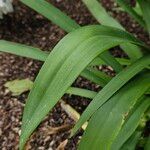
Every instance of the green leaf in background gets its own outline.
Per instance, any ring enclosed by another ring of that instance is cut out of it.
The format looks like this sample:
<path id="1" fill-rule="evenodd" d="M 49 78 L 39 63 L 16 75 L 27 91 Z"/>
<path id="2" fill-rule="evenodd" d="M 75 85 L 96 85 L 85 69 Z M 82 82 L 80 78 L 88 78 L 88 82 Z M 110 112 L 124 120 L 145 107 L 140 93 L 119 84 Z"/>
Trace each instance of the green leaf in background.
<path id="1" fill-rule="evenodd" d="M 106 61 L 106 64 L 111 66 L 117 74 L 118 73 L 122 70 L 123 70 L 123 66 L 117 61 L 116 60 L 110 53 L 109 51 L 104 51 L 101 55 L 100 53 L 100 57 L 105 63 Z"/>
<path id="2" fill-rule="evenodd" d="M 110 26 L 125 30 L 124 28 L 119 22 L 109 15 L 99 2 L 96 0 L 82 0 L 83 2 L 87 7 L 90 11 L 100 24 L 108 26 Z M 142 53 L 140 48 L 135 45 L 128 43 L 124 43 L 126 44 L 122 44 L 121 47 L 127 54 L 132 61 L 134 61 L 141 57 L 142 57 L 143 54 Z"/>
<path id="3" fill-rule="evenodd" d="M 91 13 L 96 19 L 100 24 L 104 25 L 118 28 L 124 30 L 124 29 L 121 24 L 108 14 L 101 4 L 102 3 L 100 3 L 96 0 L 82 0 L 83 2 L 87 7 L 90 11 Z"/>
<path id="4" fill-rule="evenodd" d="M 108 27 L 96 25 L 92 25 L 94 26 L 89 26 L 80 28 L 70 33 L 61 40 L 55 47 L 46 60 L 35 81 L 32 89 L 30 93 L 24 110 L 23 121 L 20 143 L 20 149 L 23 149 L 24 145 L 28 138 L 34 130 L 48 113 L 65 93 L 67 90 L 79 75 L 91 62 L 93 60 L 99 55 L 108 49 L 117 45 L 124 42 L 129 42 L 134 43 L 138 45 L 144 45 L 141 42 L 126 32 L 115 28 Z M 145 61 L 141 64 L 140 68 L 143 68 L 147 62 L 147 58 Z M 140 70 L 137 66 L 137 70 L 139 71 Z M 133 71 L 132 75 L 136 72 Z"/>
<path id="5" fill-rule="evenodd" d="M 106 65 L 106 64 L 100 57 L 96 57 L 90 64 L 89 66 L 95 66 Z M 116 58 L 118 57 L 114 58 L 122 65 L 123 65 L 127 66 L 131 64 L 131 60 L 126 58 Z"/>
<path id="6" fill-rule="evenodd" d="M 143 19 L 130 5 L 126 0 L 115 0 L 127 13 L 139 23 L 142 27 L 146 28 L 146 27 L 145 23 Z"/>
<path id="7" fill-rule="evenodd" d="M 123 49 L 126 54 L 128 55 L 132 62 L 133 62 L 142 57 L 143 56 L 141 48 L 135 45 L 128 43 L 124 43 L 126 44 L 122 44 L 120 45 L 121 49 Z"/>
<path id="8" fill-rule="evenodd" d="M 61 27 L 64 30 L 68 32 L 72 31 L 80 27 L 76 22 L 66 15 L 61 11 L 55 7 L 51 4 L 47 2 L 44 0 L 19 0 L 36 11 L 44 16 L 50 20 L 54 23 Z"/>
<path id="9" fill-rule="evenodd" d="M 135 12 L 141 16 L 143 16 L 143 14 L 140 6 L 138 2 L 136 0 L 136 4 L 134 8 L 133 7 L 134 11 L 137 11 Z"/>
<path id="10" fill-rule="evenodd" d="M 104 87 L 111 79 L 111 77 L 110 77 L 104 73 L 95 69 L 91 68 L 88 68 L 84 70 L 81 74 L 81 76 L 86 77 L 84 78 L 88 79 L 93 82 L 96 83 L 102 87 Z"/>
<path id="11" fill-rule="evenodd" d="M 40 49 L 25 45 L 12 42 L 9 42 L 4 40 L 0 40 L 0 51 L 3 52 L 9 53 L 21 56 L 30 58 L 35 59 L 42 61 L 45 61 L 48 55 L 49 54 L 40 50 Z"/>
<path id="12" fill-rule="evenodd" d="M 140 16 L 143 16 L 143 14 L 138 2 L 136 0 L 136 3 L 134 7 L 133 6 L 133 10 Z M 125 12 L 125 11 L 122 7 L 118 6 L 119 7 L 112 9 L 114 10 L 121 11 Z"/>
<path id="13" fill-rule="evenodd" d="M 89 121 L 88 125 L 79 145 L 79 150 L 92 150 L 90 149 L 99 150 L 99 149 L 106 150 L 110 150 L 112 145 L 115 140 L 115 138 L 119 135 L 121 130 L 123 127 L 123 125 L 127 123 L 128 128 L 132 128 L 131 126 L 133 125 L 130 120 L 130 123 L 125 122 L 127 117 L 131 110 L 137 102 L 138 100 L 150 86 L 150 78 L 148 78 L 150 74 L 148 73 L 149 74 L 140 75 L 136 78 L 130 82 L 121 89 L 113 96 L 110 98 L 108 102 L 107 102 L 94 113 Z M 122 136 L 119 136 L 119 142 L 117 141 L 120 145 L 121 141 L 124 136 L 128 136 L 125 133 L 120 135 Z M 146 99 L 145 107 L 146 105 L 148 108 L 148 103 L 150 106 L 150 99 Z M 114 145 L 114 150 L 119 150 L 118 145 Z M 138 112 L 134 112 L 136 113 L 135 115 L 139 116 Z M 129 132 L 128 130 L 124 129 L 124 131 Z"/>
<path id="14" fill-rule="evenodd" d="M 69 87 L 67 91 L 65 92 L 72 95 L 78 95 L 79 96 L 88 98 L 93 99 L 96 95 L 98 93 L 90 90 L 78 88 L 73 87 Z"/>
<path id="15" fill-rule="evenodd" d="M 12 92 L 12 95 L 15 96 L 21 95 L 22 93 L 28 91 L 32 89 L 33 83 L 32 81 L 28 79 L 24 79 L 20 80 L 16 79 L 16 80 L 6 82 L 4 86 L 7 87 L 10 92 Z"/>
<path id="16" fill-rule="evenodd" d="M 142 10 L 143 16 L 146 23 L 146 25 L 150 36 L 150 0 L 138 0 L 140 6 Z"/>

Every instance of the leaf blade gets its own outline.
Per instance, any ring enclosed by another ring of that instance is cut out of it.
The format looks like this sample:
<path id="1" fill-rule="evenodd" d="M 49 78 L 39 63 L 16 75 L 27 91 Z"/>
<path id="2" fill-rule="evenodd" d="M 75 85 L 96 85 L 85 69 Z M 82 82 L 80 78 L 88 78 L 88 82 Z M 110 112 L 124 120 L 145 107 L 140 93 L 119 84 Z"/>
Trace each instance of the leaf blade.
<path id="1" fill-rule="evenodd" d="M 72 31 L 80 27 L 77 23 L 58 9 L 51 4 L 47 2 L 44 0 L 21 0 L 21 2 L 22 2 L 36 11 L 44 16 L 50 20 L 54 23 L 61 27 L 64 30 L 68 32 Z"/>
<path id="2" fill-rule="evenodd" d="M 137 21 L 141 26 L 145 28 L 145 22 L 144 22 L 142 17 L 136 13 L 136 11 L 131 7 L 127 1 L 123 0 L 114 0 L 122 7 L 123 7 L 124 10 L 128 13 L 129 13 L 129 15 Z"/>
<path id="3" fill-rule="evenodd" d="M 138 107 L 134 109 L 132 113 L 126 121 L 126 122 L 123 126 L 121 130 L 113 144 L 111 149 L 113 150 L 120 149 L 122 145 L 123 145 L 136 129 L 138 127 L 140 120 L 144 113 L 150 105 L 150 98 L 145 96 L 144 95 L 144 99 L 143 97 L 141 98 L 139 106 L 136 106 Z"/>
<path id="4" fill-rule="evenodd" d="M 0 40 L 0 51 L 13 54 L 21 56 L 30 58 L 42 61 L 45 61 L 48 55 L 48 53 L 42 51 L 38 48 L 36 48 L 29 46 L 25 45 L 12 42 L 4 41 L 6 40 Z"/>
<path id="5" fill-rule="evenodd" d="M 147 29 L 149 33 L 150 36 L 150 0 L 143 0 L 145 1 L 141 0 L 138 0 L 139 3 L 141 7 L 143 14 L 144 19 L 146 23 Z"/>

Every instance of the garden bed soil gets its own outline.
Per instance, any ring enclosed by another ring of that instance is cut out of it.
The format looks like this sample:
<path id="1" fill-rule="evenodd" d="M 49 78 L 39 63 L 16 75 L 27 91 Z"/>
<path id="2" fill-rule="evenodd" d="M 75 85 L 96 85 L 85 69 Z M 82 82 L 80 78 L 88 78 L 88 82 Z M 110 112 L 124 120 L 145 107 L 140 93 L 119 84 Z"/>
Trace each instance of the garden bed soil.
<path id="1" fill-rule="evenodd" d="M 38 61 L 9 54 L 0 53 L 0 150 L 18 150 L 19 136 L 20 132 L 21 120 L 23 110 L 28 93 L 29 92 L 24 93 L 19 96 L 13 96 L 4 86 L 5 82 L 17 79 L 23 79 L 28 78 L 34 81 L 43 63 Z M 57 26 L 52 23 L 40 15 L 29 8 L 25 6 L 17 0 L 14 0 L 14 13 L 5 15 L 3 20 L 0 20 L 0 39 L 3 39 L 33 46 L 38 47 L 44 51 L 50 51 L 66 33 Z M 51 150 L 62 149 L 66 143 L 65 150 L 76 150 L 78 142 L 82 135 L 82 130 L 76 136 L 71 139 L 68 139 L 70 129 L 69 125 L 73 126 L 74 122 L 65 112 L 61 107 L 59 102 L 40 125 L 31 137 L 25 149 L 38 150 Z M 96 24 L 96 20 L 92 17 L 86 8 L 80 0 L 50 0 L 50 2 L 65 12 L 74 19 L 81 25 Z M 117 6 L 110 0 L 102 0 L 103 4 L 106 8 L 113 16 L 119 20 L 121 24 L 125 26 L 125 27 L 129 32 L 134 33 L 137 37 L 150 44 L 148 40 L 148 35 L 144 33 L 143 29 L 140 28 L 138 24 L 133 21 L 126 13 L 122 12 L 118 12 L 118 10 L 114 9 Z M 63 98 L 64 101 L 75 108 L 79 113 L 82 113 L 89 103 L 88 99 L 77 97 L 79 96 L 73 96 L 65 95 Z M 90 89 L 97 91 L 100 87 L 89 82 L 85 79 L 79 77 L 74 84 L 74 86 Z M 116 48 L 112 50 L 113 55 L 120 57 L 125 57 L 124 53 Z M 51 133 L 51 128 L 60 127 L 65 127 L 57 133 Z M 113 74 L 109 68 L 103 67 L 103 70 L 107 72 Z"/>

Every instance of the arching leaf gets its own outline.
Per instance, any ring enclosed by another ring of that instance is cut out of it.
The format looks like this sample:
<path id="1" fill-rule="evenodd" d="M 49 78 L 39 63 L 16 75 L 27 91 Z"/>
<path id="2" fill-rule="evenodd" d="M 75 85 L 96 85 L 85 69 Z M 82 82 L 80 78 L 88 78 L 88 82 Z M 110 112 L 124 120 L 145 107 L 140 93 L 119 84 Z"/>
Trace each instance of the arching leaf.
<path id="1" fill-rule="evenodd" d="M 96 0 L 82 0 L 83 2 L 87 7 L 90 11 L 100 24 L 108 26 L 110 26 L 125 30 L 123 26 L 116 20 L 108 14 L 101 4 L 102 3 L 100 3 Z M 135 45 L 129 43 L 125 43 L 125 44 L 120 45 L 121 47 L 127 54 L 132 61 L 134 61 L 141 57 L 142 57 L 143 54 L 142 53 L 141 49 Z"/>

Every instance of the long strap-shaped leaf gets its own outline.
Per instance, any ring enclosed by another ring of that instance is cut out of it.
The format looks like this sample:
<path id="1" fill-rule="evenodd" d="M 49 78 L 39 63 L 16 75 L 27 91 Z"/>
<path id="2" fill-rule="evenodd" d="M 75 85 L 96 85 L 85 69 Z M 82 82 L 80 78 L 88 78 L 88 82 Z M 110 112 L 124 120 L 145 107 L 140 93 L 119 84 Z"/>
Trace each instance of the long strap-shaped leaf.
<path id="1" fill-rule="evenodd" d="M 87 7 L 90 11 L 100 24 L 108 26 L 117 27 L 117 28 L 125 30 L 124 28 L 119 22 L 109 15 L 99 2 L 96 0 L 82 0 Z M 122 44 L 121 47 L 127 54 L 131 59 L 133 61 L 134 61 L 139 58 L 142 57 L 142 53 L 140 48 L 135 45 L 128 43 L 124 43 L 126 44 Z"/>
<path id="2" fill-rule="evenodd" d="M 117 73 L 119 73 L 123 68 L 123 66 L 117 61 L 116 60 L 110 53 L 109 51 L 105 51 L 99 56 L 105 63 L 106 61 L 106 64 L 111 66 L 116 72 Z"/>
<path id="3" fill-rule="evenodd" d="M 55 7 L 51 4 L 47 2 L 44 0 L 19 0 L 22 2 L 33 9 L 41 14 L 50 20 L 54 23 L 61 27 L 61 28 L 67 32 L 70 32 L 80 27 L 76 22 L 66 15 L 61 11 Z"/>
<path id="4" fill-rule="evenodd" d="M 49 3 L 44 0 L 31 0 L 33 1 L 27 0 L 21 0 L 22 2 L 38 12 L 49 19 L 50 20 L 59 26 L 63 29 L 68 32 L 70 32 L 80 27 L 78 24 L 66 15 L 63 13 L 58 9 Z M 112 66 L 112 67 L 117 73 L 121 71 L 123 69 L 119 62 L 117 62 L 111 54 L 107 51 L 102 54 L 101 55 L 102 59 L 104 59 L 108 65 Z"/>
<path id="5" fill-rule="evenodd" d="M 130 14 L 130 16 L 134 18 L 142 27 L 146 28 L 145 22 L 144 22 L 142 17 L 136 13 L 136 12 L 129 4 L 126 0 L 115 0 L 122 8 L 123 6 L 123 8 L 126 12 Z"/>
<path id="6" fill-rule="evenodd" d="M 98 66 L 103 64 L 107 65 L 106 64 L 100 57 L 98 57 L 94 59 L 89 66 Z M 130 59 L 122 58 L 114 58 L 122 65 L 126 65 L 124 66 L 129 65 L 131 64 L 131 60 Z"/>
<path id="7" fill-rule="evenodd" d="M 138 0 L 139 3 L 141 7 L 143 14 L 144 19 L 146 23 L 146 25 L 150 36 L 150 0 Z"/>
<path id="8" fill-rule="evenodd" d="M 147 66 L 150 64 L 150 56 L 147 56 L 143 58 L 138 60 L 138 61 L 134 63 L 130 66 L 128 67 L 118 74 L 97 94 L 90 104 L 86 109 L 75 126 L 72 132 L 72 136 L 84 123 L 84 122 L 88 120 L 98 108 L 102 106 L 106 101 L 128 81 Z"/>
<path id="9" fill-rule="evenodd" d="M 143 14 L 140 6 L 138 2 L 136 1 L 135 7 L 133 7 L 134 11 L 140 16 L 143 16 Z"/>
<path id="10" fill-rule="evenodd" d="M 150 97 L 143 96 L 145 97 L 141 99 L 140 102 L 140 103 L 136 109 L 135 107 L 135 109 L 126 121 L 122 128 L 117 137 L 112 145 L 111 150 L 119 150 L 123 144 L 132 134 L 138 126 L 141 118 L 142 117 L 144 113 L 150 105 Z M 149 82 L 150 84 L 150 81 L 148 81 Z"/>
<path id="11" fill-rule="evenodd" d="M 3 52 L 9 53 L 21 56 L 30 58 L 42 61 L 45 61 L 49 54 L 46 52 L 44 52 L 41 50 L 40 49 L 25 45 L 16 43 L 15 42 L 11 42 L 3 40 L 0 40 L 0 51 Z"/>
<path id="12" fill-rule="evenodd" d="M 66 92 L 67 93 L 73 95 L 77 95 L 83 97 L 90 98 L 88 99 L 93 99 L 93 97 L 95 97 L 97 93 L 98 92 L 96 92 L 89 90 L 80 88 L 70 87 L 69 87 Z"/>
<path id="13" fill-rule="evenodd" d="M 35 81 L 33 88 L 30 93 L 25 107 L 23 118 L 22 132 L 21 136 L 20 145 L 20 149 L 22 149 L 27 139 L 34 130 L 45 116 L 53 107 L 75 80 L 88 64 L 95 58 L 100 54 L 106 50 L 119 44 L 123 42 L 129 42 L 141 45 L 143 45 L 141 42 L 127 33 L 118 29 L 96 25 L 94 26 L 89 26 L 81 28 L 72 32 L 66 36 L 59 42 L 46 60 L 42 68 Z"/>
<path id="14" fill-rule="evenodd" d="M 101 4 L 101 3 L 98 2 L 98 0 L 82 0 L 83 2 L 87 7 L 92 14 L 100 24 L 104 25 L 118 28 L 124 30 L 124 27 L 116 20 L 107 13 L 105 9 Z"/>
<path id="15" fill-rule="evenodd" d="M 94 113 L 88 124 L 86 131 L 85 131 L 79 146 L 79 150 L 90 150 L 92 149 L 97 150 L 101 149 L 102 150 L 110 150 L 112 144 L 119 133 L 126 119 L 125 119 L 138 100 L 150 86 L 150 78 L 148 78 L 150 74 L 145 74 L 147 75 L 140 76 L 132 81 L 126 85 L 120 90 L 112 97 L 100 108 Z M 118 150 L 118 147 L 115 147 L 115 150 Z M 150 104 L 149 100 L 146 104 Z"/>
<path id="16" fill-rule="evenodd" d="M 88 68 L 84 70 L 81 74 L 81 76 L 85 77 L 86 79 L 90 79 L 89 80 L 94 82 L 98 84 L 99 86 L 100 84 L 102 88 L 103 87 L 111 80 L 111 77 L 110 77 L 104 73 L 92 68 Z"/>
<path id="17" fill-rule="evenodd" d="M 133 134 L 121 148 L 121 150 L 135 150 L 136 148 L 136 143 L 137 145 L 139 138 L 140 140 L 141 132 L 136 131 L 134 134 L 133 132 Z"/>

